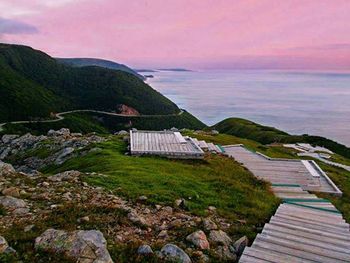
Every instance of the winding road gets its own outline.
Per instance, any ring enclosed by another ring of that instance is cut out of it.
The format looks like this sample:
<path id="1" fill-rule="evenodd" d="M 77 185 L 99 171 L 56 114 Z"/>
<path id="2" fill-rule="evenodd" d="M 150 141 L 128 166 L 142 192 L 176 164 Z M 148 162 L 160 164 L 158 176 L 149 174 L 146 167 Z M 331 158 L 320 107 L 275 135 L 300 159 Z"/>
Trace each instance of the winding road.
<path id="1" fill-rule="evenodd" d="M 182 110 L 178 113 L 174 114 L 162 115 L 161 114 L 157 115 L 135 115 L 119 114 L 111 112 L 108 112 L 96 110 L 83 109 L 85 110 L 73 110 L 64 112 L 56 113 L 55 115 L 56 119 L 45 120 L 33 121 L 16 121 L 10 122 L 0 123 L 0 132 L 2 131 L 4 126 L 7 124 L 18 124 L 39 123 L 48 123 L 61 121 L 65 119 L 64 115 L 73 113 L 82 112 L 91 112 L 103 114 L 112 116 L 133 117 L 152 117 L 173 116 L 177 116 L 182 115 L 184 111 Z"/>

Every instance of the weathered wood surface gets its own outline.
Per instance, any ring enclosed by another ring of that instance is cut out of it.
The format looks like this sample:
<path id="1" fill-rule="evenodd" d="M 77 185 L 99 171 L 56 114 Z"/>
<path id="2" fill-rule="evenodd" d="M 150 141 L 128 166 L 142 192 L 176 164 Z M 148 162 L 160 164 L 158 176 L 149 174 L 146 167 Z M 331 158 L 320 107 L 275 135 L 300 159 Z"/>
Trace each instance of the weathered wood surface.
<path id="1" fill-rule="evenodd" d="M 284 262 L 350 262 L 350 236 L 349 225 L 343 218 L 339 211 L 327 200 L 318 197 L 314 194 L 310 194 L 307 190 L 323 192 L 337 191 L 320 172 L 319 177 L 311 173 L 301 161 L 290 162 L 283 160 L 270 160 L 238 146 L 225 147 L 226 153 L 245 166 L 257 177 L 271 182 L 273 192 L 284 202 L 280 205 L 275 214 L 264 227 L 261 234 L 258 234 L 251 247 L 246 247 L 239 261 L 240 263 L 271 262 L 279 263 Z"/>

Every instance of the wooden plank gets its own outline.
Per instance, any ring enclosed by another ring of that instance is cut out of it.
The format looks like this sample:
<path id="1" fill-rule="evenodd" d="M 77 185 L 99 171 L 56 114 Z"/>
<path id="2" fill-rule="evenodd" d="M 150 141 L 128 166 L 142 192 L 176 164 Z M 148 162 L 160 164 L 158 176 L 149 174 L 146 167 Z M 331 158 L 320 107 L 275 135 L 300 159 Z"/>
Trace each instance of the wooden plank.
<path id="1" fill-rule="evenodd" d="M 335 262 L 333 261 L 337 260 L 341 262 L 350 262 L 350 254 L 335 251 L 328 249 L 322 248 L 317 246 L 299 242 L 295 242 L 276 237 L 268 236 L 261 234 L 259 234 L 257 238 L 257 239 L 283 246 L 287 248 L 290 248 L 295 249 L 301 251 L 308 252 L 327 257 L 333 260 L 329 262 Z"/>
<path id="2" fill-rule="evenodd" d="M 342 247 L 349 249 L 350 249 L 350 242 L 341 238 L 339 236 L 320 231 L 316 233 L 312 233 L 296 229 L 297 228 L 289 228 L 282 226 L 281 226 L 274 224 L 265 224 L 263 232 L 264 231 L 271 231 L 278 232 L 286 234 L 290 234 L 311 239 L 320 240 L 326 240 L 326 242 Z"/>
<path id="3" fill-rule="evenodd" d="M 306 238 L 304 237 L 296 236 L 292 234 L 288 234 L 281 232 L 268 230 L 264 230 L 262 233 L 263 236 L 269 236 L 283 239 L 284 240 L 292 242 L 299 244 L 303 244 L 304 243 L 310 245 L 316 246 L 322 248 L 327 249 L 338 252 L 345 253 L 350 255 L 350 249 L 338 246 L 330 243 L 325 240 L 319 240 Z"/>
<path id="4" fill-rule="evenodd" d="M 314 261 L 312 261 L 304 259 L 297 257 L 297 255 L 290 255 L 274 251 L 267 250 L 256 247 L 249 247 L 251 248 L 247 248 L 244 250 L 244 254 L 247 255 L 268 261 L 268 262 L 272 262 L 281 263 L 281 262 L 286 263 L 314 263 Z"/>
<path id="5" fill-rule="evenodd" d="M 284 245 L 278 244 L 271 242 L 265 238 L 260 238 L 260 236 L 257 236 L 257 238 L 253 245 L 253 247 L 258 247 L 264 249 L 270 250 L 290 255 L 298 255 L 298 257 L 308 260 L 312 260 L 316 262 L 325 263 L 344 263 L 347 261 L 332 258 L 327 255 L 326 256 L 324 255 L 318 254 L 315 250 L 311 251 L 305 251 L 299 248 L 292 248 Z"/>

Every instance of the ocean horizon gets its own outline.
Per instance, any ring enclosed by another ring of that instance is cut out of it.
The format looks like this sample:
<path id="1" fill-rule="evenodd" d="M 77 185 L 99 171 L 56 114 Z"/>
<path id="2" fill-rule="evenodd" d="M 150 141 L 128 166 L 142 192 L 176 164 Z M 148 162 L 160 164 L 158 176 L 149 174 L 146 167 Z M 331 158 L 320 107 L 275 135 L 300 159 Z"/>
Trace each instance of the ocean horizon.
<path id="1" fill-rule="evenodd" d="M 350 72 L 340 71 L 315 71 L 281 70 L 207 70 L 205 71 L 189 71 L 185 72 L 173 71 L 166 71 L 152 72 L 154 78 L 150 78 L 146 81 L 155 89 L 173 101 L 180 107 L 187 110 L 208 125 L 212 125 L 226 118 L 235 117 L 247 119 L 265 125 L 272 126 L 292 134 L 306 134 L 323 136 L 343 144 L 350 146 Z"/>

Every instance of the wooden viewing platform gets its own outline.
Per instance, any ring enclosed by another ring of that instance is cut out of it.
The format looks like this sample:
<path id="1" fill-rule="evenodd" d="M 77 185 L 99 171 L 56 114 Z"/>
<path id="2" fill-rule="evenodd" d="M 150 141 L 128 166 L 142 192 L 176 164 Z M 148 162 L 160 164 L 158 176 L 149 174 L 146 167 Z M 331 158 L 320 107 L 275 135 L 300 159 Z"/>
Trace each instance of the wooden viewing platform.
<path id="1" fill-rule="evenodd" d="M 130 149 L 131 155 L 135 155 L 139 156 L 144 155 L 152 155 L 163 156 L 171 158 L 198 159 L 204 158 L 204 151 L 189 137 L 184 137 L 178 132 L 168 130 L 162 131 L 144 131 L 130 130 Z"/>
<path id="2" fill-rule="evenodd" d="M 340 212 L 326 199 L 319 198 L 314 194 L 310 194 L 307 190 L 331 193 L 341 195 L 340 191 L 316 163 L 297 160 L 275 159 L 249 151 L 240 145 L 224 147 L 226 154 L 234 158 L 245 166 L 256 176 L 272 183 L 272 190 L 283 202 L 279 207 L 275 214 L 263 228 L 262 233 L 258 234 L 251 247 L 246 247 L 239 261 L 241 263 L 293 263 L 304 262 L 308 263 L 321 262 L 327 263 L 350 262 L 350 237 L 349 224 L 345 222 Z"/>

